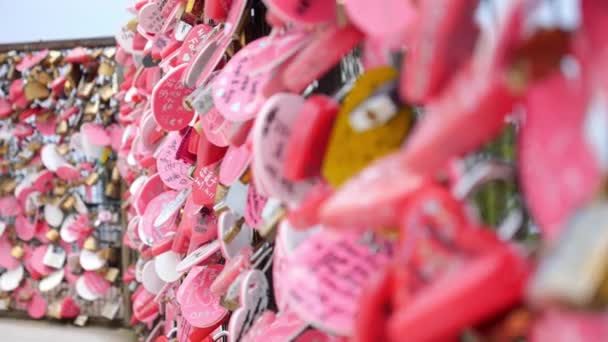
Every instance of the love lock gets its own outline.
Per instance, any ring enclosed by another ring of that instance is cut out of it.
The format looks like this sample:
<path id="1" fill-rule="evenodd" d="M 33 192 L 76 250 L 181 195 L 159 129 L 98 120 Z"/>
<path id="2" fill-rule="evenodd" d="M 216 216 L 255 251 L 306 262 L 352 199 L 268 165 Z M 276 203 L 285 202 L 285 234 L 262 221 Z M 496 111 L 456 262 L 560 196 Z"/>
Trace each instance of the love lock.
<path id="1" fill-rule="evenodd" d="M 463 202 L 455 197 L 443 186 L 431 183 L 412 193 L 411 198 L 402 213 L 400 242 L 397 249 L 397 256 L 381 278 L 368 289 L 361 302 L 361 312 L 357 325 L 357 337 L 364 341 L 380 340 L 397 341 L 406 335 L 414 341 L 423 341 L 455 338 L 466 327 L 474 325 L 506 309 L 521 299 L 530 269 L 524 256 L 516 247 L 502 241 L 491 231 L 483 228 L 467 215 Z M 468 194 L 479 184 L 466 176 L 453 187 L 461 194 Z M 482 178 L 479 171 L 472 176 L 479 181 L 513 175 L 513 171 L 505 174 L 506 168 L 497 167 L 498 173 L 486 172 Z M 443 318 L 440 323 L 430 318 L 440 313 Z"/>

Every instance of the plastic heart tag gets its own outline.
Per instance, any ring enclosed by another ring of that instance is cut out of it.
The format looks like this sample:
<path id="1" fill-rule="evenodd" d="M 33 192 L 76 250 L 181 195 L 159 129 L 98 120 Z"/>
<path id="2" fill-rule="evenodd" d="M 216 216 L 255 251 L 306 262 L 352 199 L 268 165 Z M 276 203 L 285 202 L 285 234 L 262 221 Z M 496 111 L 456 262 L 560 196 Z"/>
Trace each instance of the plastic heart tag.
<path id="1" fill-rule="evenodd" d="M 164 184 L 169 187 L 175 190 L 181 190 L 191 186 L 192 181 L 189 179 L 188 175 L 191 165 L 178 158 L 177 160 L 177 151 L 182 139 L 177 132 L 170 133 L 160 147 L 156 160 L 158 172 Z"/>
<path id="2" fill-rule="evenodd" d="M 187 271 L 194 266 L 204 262 L 214 255 L 220 250 L 220 245 L 218 239 L 213 241 L 205 244 L 200 247 L 191 253 L 179 263 L 176 267 L 177 271 L 181 273 Z"/>
<path id="3" fill-rule="evenodd" d="M 303 321 L 295 314 L 288 311 L 286 312 L 282 311 L 276 315 L 272 311 L 267 311 L 260 317 L 242 340 L 244 342 L 251 342 L 258 341 L 261 339 L 268 342 L 292 341 L 307 328 L 307 323 Z"/>
<path id="4" fill-rule="evenodd" d="M 283 176 L 283 167 L 285 155 L 285 148 L 298 113 L 304 103 L 304 99 L 300 95 L 288 94 L 277 94 L 270 98 L 264 105 L 260 111 L 259 116 L 255 121 L 253 130 L 254 180 L 258 189 L 265 189 L 272 196 L 291 205 L 297 204 L 306 193 L 313 187 L 317 180 L 313 178 L 297 182 L 291 182 Z"/>
<path id="5" fill-rule="evenodd" d="M 16 69 L 20 72 L 22 72 L 28 70 L 39 63 L 43 60 L 45 59 L 49 52 L 50 51 L 46 49 L 31 55 L 26 56 L 18 65 L 17 63 Z"/>
<path id="6" fill-rule="evenodd" d="M 259 270 L 251 270 L 246 273 L 241 284 L 241 291 L 240 295 L 241 307 L 234 312 L 230 319 L 228 330 L 231 341 L 240 341 L 247 332 L 253 325 L 257 318 L 265 311 L 269 304 L 270 296 L 268 282 L 263 272 Z"/>
<path id="7" fill-rule="evenodd" d="M 338 234 L 328 230 L 324 230 L 302 243 L 293 256 L 287 271 L 287 288 L 286 292 L 289 308 L 295 312 L 303 319 L 318 328 L 328 332 L 343 335 L 352 335 L 354 327 L 354 323 L 358 308 L 357 303 L 361 294 L 362 289 L 373 276 L 377 272 L 390 260 L 392 248 L 388 243 L 382 241 L 380 246 L 371 246 L 359 241 L 360 236 L 349 234 Z"/>
<path id="8" fill-rule="evenodd" d="M 139 189 L 134 195 L 134 206 L 138 214 L 143 215 L 149 202 L 157 196 L 164 192 L 164 184 L 159 174 L 157 173 L 148 178 Z"/>
<path id="9" fill-rule="evenodd" d="M 306 37 L 303 33 L 295 33 L 277 37 L 264 37 L 250 43 L 233 57 L 221 71 L 213 85 L 213 98 L 215 106 L 227 120 L 238 122 L 247 121 L 255 117 L 264 100 L 261 93 L 264 84 L 269 76 L 269 72 L 252 73 L 254 66 L 271 61 L 280 60 L 292 55 L 302 47 Z"/>
<path id="10" fill-rule="evenodd" d="M 229 186 L 238 180 L 243 175 L 247 168 L 252 157 L 250 149 L 246 144 L 238 147 L 232 146 L 229 147 L 221 163 L 219 173 L 219 181 L 223 184 Z"/>
<path id="11" fill-rule="evenodd" d="M 167 191 L 153 198 L 148 205 L 140 223 L 139 232 L 140 237 L 143 242 L 148 245 L 152 245 L 168 235 L 175 232 L 177 229 L 175 222 L 175 216 L 168 220 L 157 226 L 155 222 L 160 213 L 167 203 L 175 199 L 179 193 L 174 191 Z"/>
<path id="12" fill-rule="evenodd" d="M 569 81 L 562 76 L 554 76 L 530 89 L 527 99 L 528 114 L 521 130 L 518 143 L 520 160 L 519 169 L 525 198 L 530 210 L 543 233 L 550 239 L 557 237 L 564 223 L 572 214 L 574 210 L 593 198 L 601 185 L 600 165 L 593 155 L 585 137 L 585 122 L 586 111 L 590 109 L 584 86 L 580 80 Z M 555 115 L 559 115 L 560 119 L 555 121 Z"/>
<path id="13" fill-rule="evenodd" d="M 187 65 L 183 64 L 178 66 L 165 75 L 157 84 L 153 89 L 151 104 L 155 120 L 160 127 L 168 131 L 176 131 L 184 128 L 193 120 L 195 113 L 184 107 L 184 98 L 195 90 L 187 87 L 182 83 L 182 77 Z"/>
<path id="14" fill-rule="evenodd" d="M 417 10 L 412 2 L 408 0 L 404 1 L 400 0 L 384 0 L 376 4 L 363 0 L 346 0 L 344 3 L 349 19 L 359 28 L 370 36 L 376 38 L 393 39 L 396 43 L 403 39 L 406 32 L 411 29 L 415 23 L 417 15 Z"/>
<path id="15" fill-rule="evenodd" d="M 209 288 L 222 269 L 223 265 L 211 265 L 202 267 L 195 267 L 191 269 L 178 290 L 177 295 L 177 299 L 179 303 L 185 319 L 193 326 L 202 328 L 212 326 L 222 320 L 227 315 L 227 310 L 220 305 L 220 298 L 212 294 Z"/>
<path id="16" fill-rule="evenodd" d="M 214 106 L 206 114 L 202 116 L 200 121 L 205 136 L 209 141 L 211 143 L 219 147 L 224 147 L 229 145 L 229 130 L 231 126 L 231 122 L 224 119 L 224 118 Z"/>
<path id="17" fill-rule="evenodd" d="M 230 259 L 238 255 L 239 252 L 244 248 L 251 245 L 253 241 L 253 230 L 245 224 L 241 222 L 241 226 L 237 228 L 239 218 L 240 217 L 230 211 L 223 211 L 218 218 L 218 236 L 220 243 L 222 253 L 226 259 Z M 234 229 L 238 229 L 238 232 L 233 232 Z"/>
<path id="18" fill-rule="evenodd" d="M 292 22 L 297 25 L 316 25 L 333 22 L 336 18 L 336 6 L 332 1 L 318 0 L 264 0 L 265 3 L 271 11 L 275 13 L 285 21 Z"/>
<path id="19" fill-rule="evenodd" d="M 439 93 L 455 73 L 466 61 L 472 54 L 477 37 L 477 27 L 475 23 L 474 16 L 478 1 L 472 0 L 439 0 L 422 2 L 419 6 L 420 16 L 418 22 L 421 33 L 416 35 L 417 40 L 411 43 L 416 47 L 412 50 L 410 57 L 404 60 L 404 70 L 411 70 L 401 80 L 401 95 L 411 101 L 416 102 L 422 102 Z"/>
<path id="20" fill-rule="evenodd" d="M 178 61 L 186 63 L 190 61 L 197 53 L 201 49 L 203 45 L 209 37 L 209 32 L 213 29 L 209 26 L 204 24 L 200 24 L 193 27 L 186 36 L 180 49 L 177 57 L 176 57 Z"/>
<path id="21" fill-rule="evenodd" d="M 154 34 L 161 32 L 164 25 L 165 18 L 162 17 L 161 10 L 161 4 L 158 2 L 150 2 L 144 6 L 139 10 L 138 19 L 138 25 L 146 31 L 146 32 Z"/>
<path id="22" fill-rule="evenodd" d="M 218 181 L 218 177 L 215 171 L 215 165 L 204 166 L 198 165 L 195 170 L 193 176 L 194 180 L 192 190 L 192 197 L 196 205 L 208 205 L 213 204 L 215 198 Z"/>

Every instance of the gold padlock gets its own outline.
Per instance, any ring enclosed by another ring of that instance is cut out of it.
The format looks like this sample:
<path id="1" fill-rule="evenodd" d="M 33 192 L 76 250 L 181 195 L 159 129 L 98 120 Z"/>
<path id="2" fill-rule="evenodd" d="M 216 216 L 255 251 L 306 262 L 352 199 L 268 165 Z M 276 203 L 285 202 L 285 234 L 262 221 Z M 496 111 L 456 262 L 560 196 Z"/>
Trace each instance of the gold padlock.
<path id="1" fill-rule="evenodd" d="M 53 301 L 48 307 L 47 312 L 47 316 L 48 316 L 55 319 L 61 319 L 61 302 L 59 301 Z"/>
<path id="2" fill-rule="evenodd" d="M 114 166 L 112 169 L 111 177 L 111 181 L 115 183 L 116 183 L 120 182 L 121 178 L 119 170 L 117 166 Z"/>
<path id="3" fill-rule="evenodd" d="M 94 87 L 94 82 L 84 82 L 84 80 L 82 81 L 78 87 L 77 96 L 81 98 L 87 98 L 87 99 L 91 97 Z"/>
<path id="4" fill-rule="evenodd" d="M 83 247 L 85 250 L 92 251 L 96 251 L 98 248 L 97 242 L 95 238 L 91 236 L 86 239 L 83 245 Z"/>
<path id="5" fill-rule="evenodd" d="M 25 96 L 28 101 L 47 99 L 50 94 L 50 90 L 46 86 L 35 80 L 30 80 L 25 84 L 24 89 Z"/>
<path id="6" fill-rule="evenodd" d="M 112 76 L 114 73 L 114 67 L 111 63 L 107 61 L 103 61 L 99 66 L 97 71 L 99 75 L 106 76 Z"/>
<path id="7" fill-rule="evenodd" d="M 365 130 L 355 129 L 351 123 L 351 113 L 358 111 L 360 106 L 365 103 L 372 96 L 377 97 L 376 91 L 387 85 L 396 84 L 397 72 L 393 67 L 379 67 L 368 71 L 356 81 L 352 90 L 346 97 L 334 124 L 322 165 L 322 174 L 332 186 L 338 187 L 353 176 L 377 159 L 400 148 L 410 127 L 413 114 L 410 108 L 399 104 L 394 113 L 385 121 L 381 121 Z"/>
<path id="8" fill-rule="evenodd" d="M 16 259 L 21 259 L 24 255 L 25 252 L 24 251 L 23 247 L 22 247 L 18 245 L 16 246 L 14 246 L 11 250 L 11 256 L 15 258 Z"/>
<path id="9" fill-rule="evenodd" d="M 104 192 L 105 196 L 109 198 L 116 199 L 120 198 L 120 189 L 115 183 L 109 182 L 105 184 L 105 190 Z"/>
<path id="10" fill-rule="evenodd" d="M 111 100 L 115 93 L 115 92 L 112 86 L 112 85 L 107 84 L 109 85 L 105 85 L 99 89 L 98 93 L 99 93 L 101 99 L 105 102 L 107 102 Z"/>
<path id="11" fill-rule="evenodd" d="M 69 196 L 62 202 L 61 207 L 62 209 L 66 211 L 71 211 L 74 207 L 75 203 L 75 199 L 73 196 Z"/>
<path id="12" fill-rule="evenodd" d="M 104 277 L 107 280 L 111 283 L 114 283 L 118 277 L 120 272 L 118 268 L 112 267 L 111 267 L 106 270 Z"/>
<path id="13" fill-rule="evenodd" d="M 99 101 L 91 101 L 93 102 L 89 102 L 85 105 L 84 114 L 87 115 L 94 115 L 98 113 L 99 111 L 100 105 Z"/>
<path id="14" fill-rule="evenodd" d="M 98 173 L 97 172 L 93 172 L 86 178 L 85 183 L 86 185 L 90 186 L 94 185 L 98 181 L 100 177 Z"/>
<path id="15" fill-rule="evenodd" d="M 58 241 L 59 237 L 60 237 L 58 231 L 55 229 L 49 229 L 45 235 L 48 240 L 53 242 Z"/>

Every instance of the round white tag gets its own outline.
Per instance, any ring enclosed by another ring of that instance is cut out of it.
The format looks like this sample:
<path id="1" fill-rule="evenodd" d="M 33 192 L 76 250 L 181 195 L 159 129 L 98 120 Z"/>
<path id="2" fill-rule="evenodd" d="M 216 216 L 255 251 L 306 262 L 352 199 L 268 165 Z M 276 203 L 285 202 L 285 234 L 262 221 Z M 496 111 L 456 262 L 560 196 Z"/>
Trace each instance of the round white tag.
<path id="1" fill-rule="evenodd" d="M 96 293 L 95 293 L 86 285 L 84 276 L 80 276 L 77 281 L 75 286 L 78 296 L 79 296 L 85 300 L 90 301 L 94 301 L 100 298 L 102 296 Z"/>
<path id="2" fill-rule="evenodd" d="M 154 263 L 157 275 L 162 280 L 166 282 L 173 282 L 179 279 L 180 274 L 177 270 L 177 266 L 181 260 L 180 255 L 174 252 L 170 251 L 169 252 L 163 253 L 159 255 L 155 258 Z"/>
<path id="3" fill-rule="evenodd" d="M 161 279 L 158 275 L 155 268 L 155 264 L 154 260 L 150 260 L 144 265 L 142 273 L 142 284 L 147 291 L 153 294 L 158 294 L 166 283 L 166 282 Z"/>
<path id="4" fill-rule="evenodd" d="M 18 287 L 24 276 L 24 269 L 22 265 L 19 265 L 18 267 L 12 270 L 7 271 L 0 276 L 0 290 L 5 291 L 13 291 Z"/>
<path id="5" fill-rule="evenodd" d="M 61 269 L 59 270 L 54 272 L 49 275 L 43 279 L 39 282 L 39 290 L 42 292 L 47 292 L 55 288 L 59 285 L 60 285 L 64 277 L 64 271 L 65 270 Z"/>
<path id="6" fill-rule="evenodd" d="M 88 271 L 94 271 L 99 269 L 105 266 L 106 260 L 100 257 L 97 253 L 87 250 L 82 250 L 80 253 L 80 263 L 83 268 Z"/>

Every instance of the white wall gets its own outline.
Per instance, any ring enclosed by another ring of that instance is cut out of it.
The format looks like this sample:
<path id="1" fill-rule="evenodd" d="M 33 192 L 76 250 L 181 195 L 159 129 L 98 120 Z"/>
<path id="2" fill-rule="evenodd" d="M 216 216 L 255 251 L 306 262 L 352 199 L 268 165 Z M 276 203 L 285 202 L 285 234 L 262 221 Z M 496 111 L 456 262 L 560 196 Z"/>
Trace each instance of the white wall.
<path id="1" fill-rule="evenodd" d="M 0 44 L 27 42 L 43 40 L 57 40 L 114 36 L 122 24 L 126 23 L 133 15 L 125 10 L 128 5 L 132 4 L 132 0 L 0 0 Z"/>

